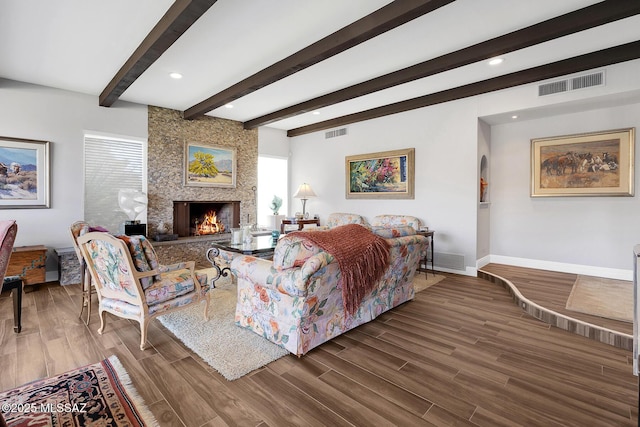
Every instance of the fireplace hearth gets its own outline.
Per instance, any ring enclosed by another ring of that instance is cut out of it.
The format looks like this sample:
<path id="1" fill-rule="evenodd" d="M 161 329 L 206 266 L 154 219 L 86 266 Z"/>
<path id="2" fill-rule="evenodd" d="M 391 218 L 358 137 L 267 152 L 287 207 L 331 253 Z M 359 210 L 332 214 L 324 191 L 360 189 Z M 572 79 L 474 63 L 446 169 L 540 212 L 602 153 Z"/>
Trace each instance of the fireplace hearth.
<path id="1" fill-rule="evenodd" d="M 185 237 L 203 235 L 211 235 L 223 233 L 230 233 L 231 229 L 239 227 L 240 219 L 240 201 L 173 201 L 173 231 L 180 237 Z"/>

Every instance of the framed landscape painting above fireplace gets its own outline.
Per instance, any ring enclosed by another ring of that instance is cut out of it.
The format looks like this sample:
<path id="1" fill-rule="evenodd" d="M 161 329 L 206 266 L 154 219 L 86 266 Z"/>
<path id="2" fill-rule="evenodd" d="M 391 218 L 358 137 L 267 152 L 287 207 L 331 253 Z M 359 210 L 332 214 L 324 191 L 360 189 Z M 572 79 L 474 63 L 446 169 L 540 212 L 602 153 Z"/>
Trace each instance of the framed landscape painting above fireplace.
<path id="1" fill-rule="evenodd" d="M 185 182 L 185 186 L 210 187 L 222 187 L 235 188 L 237 171 L 236 150 L 235 148 L 188 142 L 185 145 L 185 168 L 184 172 Z"/>

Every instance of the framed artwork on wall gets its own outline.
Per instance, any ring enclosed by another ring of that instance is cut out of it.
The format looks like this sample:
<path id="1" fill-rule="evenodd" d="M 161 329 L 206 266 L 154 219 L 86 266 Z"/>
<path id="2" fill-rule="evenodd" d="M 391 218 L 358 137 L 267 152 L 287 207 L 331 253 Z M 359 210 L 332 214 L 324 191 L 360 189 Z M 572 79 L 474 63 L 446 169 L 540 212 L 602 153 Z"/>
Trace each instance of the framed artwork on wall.
<path id="1" fill-rule="evenodd" d="M 397 150 L 357 155 L 347 156 L 345 164 L 346 170 L 346 199 L 414 199 L 414 176 L 415 148 Z"/>
<path id="2" fill-rule="evenodd" d="M 222 187 L 235 188 L 236 184 L 237 168 L 236 149 L 228 147 L 219 146 L 188 142 L 185 145 L 185 168 L 184 172 L 185 182 L 185 186 L 210 187 Z"/>
<path id="3" fill-rule="evenodd" d="M 34 208 L 50 208 L 49 149 L 49 142 L 7 137 L 0 137 L 0 208 L 5 209 Z"/>
<path id="4" fill-rule="evenodd" d="M 554 137 L 531 139 L 531 197 L 572 196 L 634 196 L 634 160 L 635 128 L 621 129 Z"/>

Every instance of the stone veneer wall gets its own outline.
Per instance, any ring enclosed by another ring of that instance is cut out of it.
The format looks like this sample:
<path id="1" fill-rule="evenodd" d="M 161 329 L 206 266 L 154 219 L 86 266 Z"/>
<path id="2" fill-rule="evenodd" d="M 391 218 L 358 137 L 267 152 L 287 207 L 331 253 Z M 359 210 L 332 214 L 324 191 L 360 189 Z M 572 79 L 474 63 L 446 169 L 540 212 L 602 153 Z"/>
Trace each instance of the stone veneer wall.
<path id="1" fill-rule="evenodd" d="M 258 130 L 244 130 L 241 122 L 204 116 L 193 120 L 184 120 L 180 111 L 148 106 L 148 212 L 147 216 L 148 228 L 148 237 L 153 238 L 157 233 L 157 228 L 160 221 L 173 226 L 173 200 L 206 201 L 240 201 L 240 216 L 241 222 L 255 223 L 257 214 L 256 201 L 257 175 L 258 147 Z M 237 148 L 237 167 L 236 188 L 196 187 L 184 187 L 184 150 L 186 142 L 192 142 Z M 176 254 L 169 256 L 171 250 L 163 245 L 154 245 L 161 262 L 166 264 L 182 260 L 194 259 L 199 265 L 204 254 L 202 248 L 206 248 L 207 244 L 195 244 L 188 245 L 175 245 L 180 247 Z M 190 246 L 199 257 L 190 256 L 189 251 L 185 252 Z"/>
<path id="2" fill-rule="evenodd" d="M 173 226 L 173 200 L 206 201 L 240 201 L 241 222 L 246 222 L 248 214 L 250 223 L 256 223 L 257 210 L 255 201 L 257 182 L 258 130 L 244 130 L 242 123 L 233 121 L 205 116 L 194 120 L 183 120 L 181 112 L 158 107 L 148 106 L 148 196 L 147 235 L 152 239 L 157 233 L 157 226 L 161 221 Z M 237 147 L 237 171 L 236 188 L 184 187 L 184 149 L 186 141 L 223 146 Z M 198 268 L 210 267 L 205 255 L 213 238 L 203 236 L 172 242 L 153 242 L 160 263 L 169 265 L 177 262 L 193 260 Z M 74 250 L 59 250 L 61 285 L 80 283 L 80 266 Z"/>

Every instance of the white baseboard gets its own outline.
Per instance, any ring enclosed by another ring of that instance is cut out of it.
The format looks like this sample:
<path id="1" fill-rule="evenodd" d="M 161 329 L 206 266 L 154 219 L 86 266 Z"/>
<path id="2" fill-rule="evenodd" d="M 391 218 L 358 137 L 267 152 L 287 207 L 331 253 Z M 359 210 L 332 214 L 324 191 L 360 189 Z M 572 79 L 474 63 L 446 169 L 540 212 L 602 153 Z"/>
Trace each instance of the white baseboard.
<path id="1" fill-rule="evenodd" d="M 488 255 L 486 256 L 481 258 L 476 261 L 476 268 L 479 269 L 488 264 L 491 262 L 490 255 Z"/>
<path id="2" fill-rule="evenodd" d="M 531 259 L 504 256 L 494 255 L 489 256 L 477 261 L 478 268 L 489 263 L 493 263 L 545 270 L 562 272 L 614 279 L 633 281 L 633 270 L 614 269 L 610 268 L 589 266 L 585 265 L 563 263 Z M 485 262 L 488 257 L 489 262 Z"/>
<path id="3" fill-rule="evenodd" d="M 477 277 L 477 268 L 469 267 L 465 267 L 465 271 L 454 269 L 445 268 L 441 267 L 436 264 L 435 267 L 435 271 L 438 272 L 443 272 L 462 275 L 468 276 Z"/>

